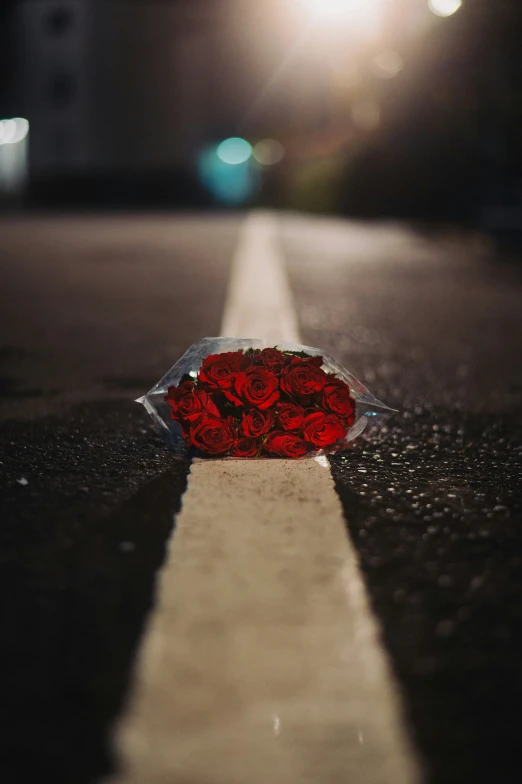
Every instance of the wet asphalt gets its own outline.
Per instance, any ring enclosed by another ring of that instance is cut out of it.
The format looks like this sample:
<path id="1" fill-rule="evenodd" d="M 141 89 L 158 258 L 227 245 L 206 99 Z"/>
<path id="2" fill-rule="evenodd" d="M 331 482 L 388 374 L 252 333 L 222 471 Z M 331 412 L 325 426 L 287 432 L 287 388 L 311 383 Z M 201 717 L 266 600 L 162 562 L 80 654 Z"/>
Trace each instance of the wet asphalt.
<path id="1" fill-rule="evenodd" d="M 134 397 L 146 391 L 194 339 L 218 333 L 239 220 L 236 216 L 114 216 L 1 220 L 0 361 L 2 516 L 0 531 L 1 628 L 0 673 L 3 779 L 10 784 L 42 777 L 65 784 L 94 782 L 115 766 L 109 729 L 125 702 L 132 664 L 154 596 L 154 586 L 186 481 L 188 465 L 167 452 Z M 328 349 L 378 396 L 400 412 L 380 434 L 331 459 L 332 470 L 392 663 L 403 689 L 408 717 L 431 784 L 519 782 L 518 740 L 522 699 L 522 533 L 521 521 L 522 262 L 478 235 L 288 216 L 282 223 L 281 237 L 304 342 Z"/>

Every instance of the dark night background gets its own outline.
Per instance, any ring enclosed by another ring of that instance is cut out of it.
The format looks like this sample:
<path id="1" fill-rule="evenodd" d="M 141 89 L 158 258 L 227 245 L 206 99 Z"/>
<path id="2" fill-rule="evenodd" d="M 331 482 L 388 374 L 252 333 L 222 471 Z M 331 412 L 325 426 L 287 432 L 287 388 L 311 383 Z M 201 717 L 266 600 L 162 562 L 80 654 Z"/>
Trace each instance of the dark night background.
<path id="1" fill-rule="evenodd" d="M 400 53 L 402 69 L 392 78 L 379 78 L 372 66 L 376 46 L 355 47 L 356 57 L 350 62 L 351 40 L 340 40 L 331 63 L 326 66 L 320 50 L 287 56 L 295 41 L 287 18 L 284 36 L 274 2 L 244 4 L 214 0 L 158 2 L 121 1 L 102 3 L 4 2 L 1 9 L 0 114 L 4 116 L 30 115 L 33 150 L 30 183 L 25 195 L 25 204 L 80 203 L 120 206 L 128 203 L 209 206 L 215 201 L 198 180 L 197 158 L 204 146 L 232 134 L 255 140 L 265 136 L 283 138 L 287 153 L 284 163 L 264 174 L 262 184 L 243 202 L 361 216 L 396 216 L 427 220 L 466 221 L 486 229 L 515 234 L 522 210 L 521 63 L 522 10 L 517 0 L 468 0 L 452 18 L 435 18 L 419 0 L 396 1 L 385 19 L 385 46 Z M 356 123 L 348 110 L 362 96 L 378 103 L 380 119 Z M 338 89 L 330 84 L 345 67 L 352 70 L 356 62 L 356 86 Z M 257 46 L 255 67 L 244 67 L 239 81 L 234 64 L 243 65 L 249 40 Z M 61 47 L 67 36 L 75 36 L 71 51 Z M 49 48 L 33 46 L 42 37 L 50 40 Z M 60 152 L 51 166 L 53 144 Z"/>

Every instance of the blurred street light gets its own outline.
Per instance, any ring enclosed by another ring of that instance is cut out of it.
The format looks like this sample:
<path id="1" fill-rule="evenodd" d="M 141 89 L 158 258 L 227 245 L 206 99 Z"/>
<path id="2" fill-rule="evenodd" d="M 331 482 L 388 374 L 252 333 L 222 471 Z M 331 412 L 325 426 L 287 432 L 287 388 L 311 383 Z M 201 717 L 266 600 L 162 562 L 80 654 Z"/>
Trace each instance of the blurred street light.
<path id="1" fill-rule="evenodd" d="M 462 5 L 462 0 L 429 0 L 429 8 L 436 16 L 446 17 L 451 15 L 458 11 Z"/>
<path id="2" fill-rule="evenodd" d="M 29 130 L 29 123 L 26 118 L 17 117 L 9 120 L 0 121 L 0 144 L 16 144 L 22 141 L 27 137 Z"/>
<path id="3" fill-rule="evenodd" d="M 274 139 L 263 139 L 254 146 L 253 155 L 256 161 L 261 164 L 267 166 L 273 165 L 281 161 L 285 154 L 285 149 L 281 143 Z"/>
<path id="4" fill-rule="evenodd" d="M 248 141 L 239 137 L 232 137 L 223 141 L 217 146 L 212 146 L 202 150 L 199 156 L 198 167 L 200 181 L 204 187 L 218 203 L 231 206 L 237 206 L 247 202 L 257 193 L 260 185 L 259 168 L 252 155 L 252 147 Z"/>
<path id="5" fill-rule="evenodd" d="M 23 189 L 27 176 L 27 138 L 29 130 L 29 122 L 24 118 L 17 117 L 0 121 L 0 195 L 12 196 L 20 193 Z"/>
<path id="6" fill-rule="evenodd" d="M 239 137 L 232 137 L 225 140 L 219 144 L 216 153 L 219 159 L 224 163 L 232 165 L 238 165 L 246 162 L 252 156 L 252 147 L 248 141 Z"/>
<path id="7" fill-rule="evenodd" d="M 13 141 L 16 134 L 16 123 L 14 119 L 7 119 L 0 122 L 0 144 L 9 144 Z"/>

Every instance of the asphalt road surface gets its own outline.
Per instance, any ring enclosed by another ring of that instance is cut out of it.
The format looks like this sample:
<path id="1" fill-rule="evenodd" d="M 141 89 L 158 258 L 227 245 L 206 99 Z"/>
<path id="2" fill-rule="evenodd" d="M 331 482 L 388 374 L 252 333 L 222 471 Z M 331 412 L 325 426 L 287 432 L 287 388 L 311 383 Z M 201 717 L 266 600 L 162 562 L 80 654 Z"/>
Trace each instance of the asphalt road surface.
<path id="1" fill-rule="evenodd" d="M 0 327 L 1 458 L 2 464 L 0 705 L 3 713 L 0 764 L 8 784 L 42 778 L 67 784 L 95 782 L 115 766 L 109 730 L 125 703 L 134 658 L 154 596 L 154 584 L 186 482 L 188 464 L 166 451 L 142 408 L 134 403 L 197 338 L 218 334 L 241 216 L 22 217 L 0 221 Z M 329 351 L 399 413 L 379 435 L 329 460 L 394 671 L 404 694 L 410 728 L 430 784 L 519 782 L 519 729 L 522 704 L 522 531 L 521 526 L 522 266 L 519 259 L 498 250 L 482 236 L 451 232 L 428 233 L 398 224 L 367 224 L 281 215 L 279 236 L 304 341 Z"/>

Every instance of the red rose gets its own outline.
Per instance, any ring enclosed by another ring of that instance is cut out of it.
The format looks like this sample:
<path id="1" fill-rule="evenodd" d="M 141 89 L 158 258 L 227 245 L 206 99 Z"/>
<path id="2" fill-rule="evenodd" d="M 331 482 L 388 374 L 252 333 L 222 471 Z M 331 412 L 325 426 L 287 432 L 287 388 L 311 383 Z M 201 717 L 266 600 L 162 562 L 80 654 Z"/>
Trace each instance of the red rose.
<path id="1" fill-rule="evenodd" d="M 249 358 L 241 351 L 235 352 L 227 352 L 219 354 L 207 356 L 203 361 L 199 374 L 199 379 L 207 384 L 212 388 L 228 389 L 233 384 L 236 374 L 245 369 L 249 366 L 250 362 Z"/>
<path id="2" fill-rule="evenodd" d="M 298 405 L 290 403 L 279 403 L 277 409 L 279 422 L 283 429 L 288 431 L 297 430 L 301 427 L 305 414 L 304 409 Z"/>
<path id="3" fill-rule="evenodd" d="M 192 421 L 199 416 L 206 414 L 219 417 L 220 415 L 218 410 L 210 396 L 205 390 L 196 388 L 191 381 L 185 381 L 177 387 L 169 387 L 168 393 L 164 398 L 171 408 L 171 417 L 174 419 L 184 419 Z"/>
<path id="4" fill-rule="evenodd" d="M 223 454 L 229 451 L 237 439 L 237 431 L 235 430 L 233 418 L 221 419 L 216 417 L 206 416 L 201 416 L 192 425 L 190 429 L 190 441 L 192 445 L 209 455 L 218 455 Z"/>
<path id="5" fill-rule="evenodd" d="M 336 414 L 345 422 L 349 425 L 353 423 L 355 416 L 355 402 L 350 393 L 349 385 L 340 379 L 334 377 L 328 379 L 322 391 L 321 399 L 321 403 L 324 408 Z"/>
<path id="6" fill-rule="evenodd" d="M 260 440 L 253 438 L 240 436 L 233 445 L 230 451 L 230 455 L 236 457 L 249 458 L 257 456 L 260 450 L 261 444 Z"/>
<path id="7" fill-rule="evenodd" d="M 243 399 L 261 409 L 265 409 L 273 405 L 279 397 L 279 382 L 278 378 L 274 373 L 263 367 L 254 367 L 249 368 L 246 372 L 239 373 L 236 377 L 234 388 L 238 396 Z"/>
<path id="8" fill-rule="evenodd" d="M 241 433 L 246 436 L 251 437 L 258 437 L 268 432 L 272 426 L 275 420 L 275 412 L 268 410 L 263 410 L 258 408 L 254 408 L 243 412 L 241 426 Z"/>
<path id="9" fill-rule="evenodd" d="M 281 389 L 289 395 L 296 395 L 299 397 L 309 397 L 321 391 L 326 383 L 327 377 L 321 366 L 323 361 L 322 357 L 314 357 L 307 359 L 297 357 L 293 357 L 288 364 L 283 369 L 281 373 Z"/>
<path id="10" fill-rule="evenodd" d="M 285 363 L 286 359 L 282 352 L 275 348 L 266 348 L 262 350 L 256 350 L 254 353 L 254 361 L 258 364 L 262 364 L 268 369 L 276 372 L 280 371 Z"/>
<path id="11" fill-rule="evenodd" d="M 274 431 L 268 435 L 265 441 L 264 446 L 265 451 L 271 454 L 276 455 L 281 457 L 296 458 L 304 456 L 309 450 L 309 448 L 305 441 L 296 434 L 283 431 Z"/>
<path id="12" fill-rule="evenodd" d="M 336 415 L 325 413 L 321 411 L 317 411 L 305 417 L 302 430 L 305 439 L 317 447 L 323 448 L 332 445 L 346 436 L 348 428 Z"/>

